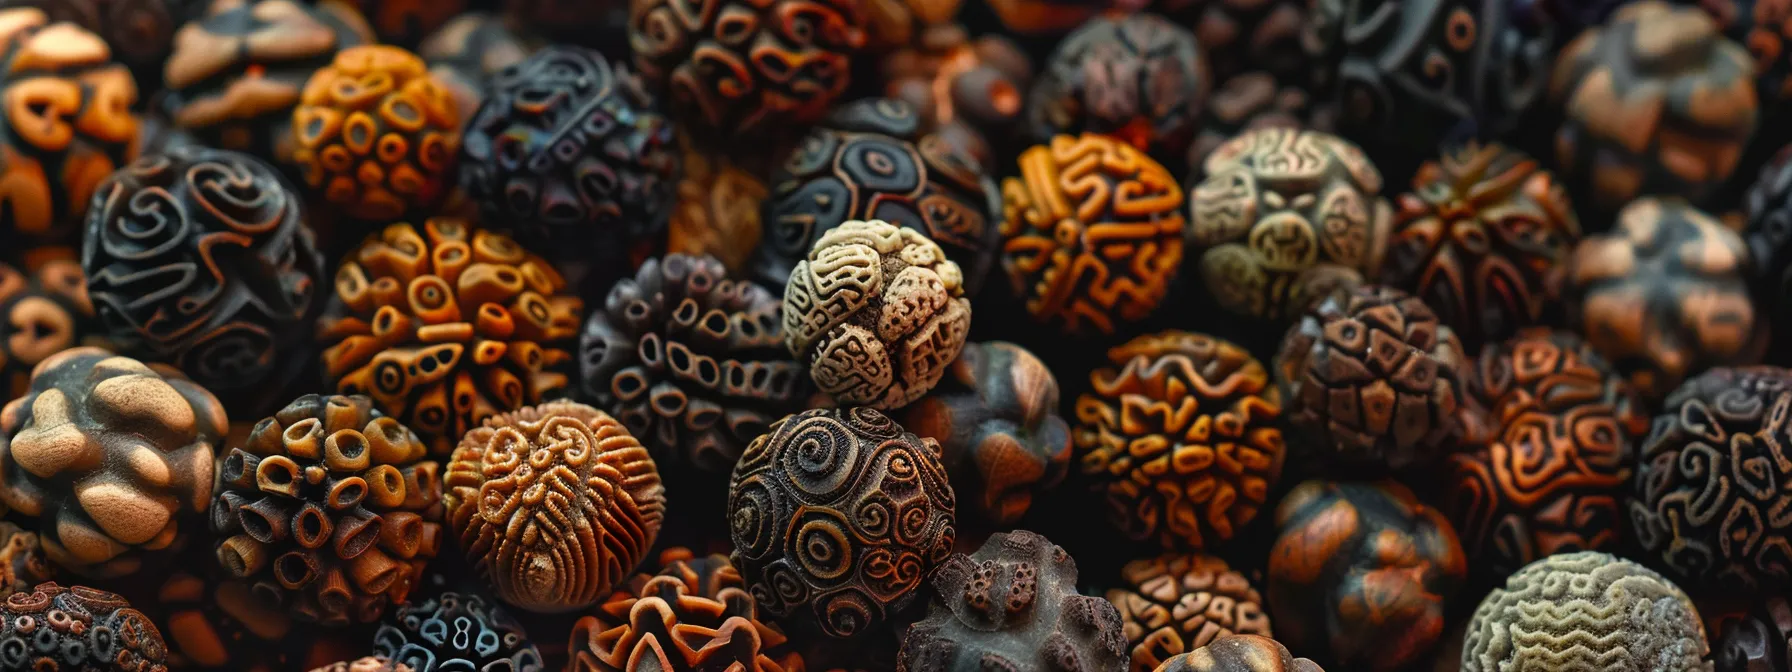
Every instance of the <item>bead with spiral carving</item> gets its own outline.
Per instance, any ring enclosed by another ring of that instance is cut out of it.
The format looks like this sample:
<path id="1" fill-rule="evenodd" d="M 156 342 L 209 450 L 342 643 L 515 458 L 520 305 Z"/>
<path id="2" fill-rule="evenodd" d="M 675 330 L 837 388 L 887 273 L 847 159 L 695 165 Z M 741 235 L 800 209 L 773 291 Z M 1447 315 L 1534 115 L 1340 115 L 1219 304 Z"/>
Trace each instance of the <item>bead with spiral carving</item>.
<path id="1" fill-rule="evenodd" d="M 1171 554 L 1132 561 L 1120 570 L 1124 587 L 1107 590 L 1106 599 L 1119 610 L 1129 650 L 1131 672 L 1153 672 L 1177 657 L 1237 635 L 1272 636 L 1270 620 L 1263 607 L 1263 599 L 1245 575 L 1232 569 L 1226 562 L 1210 554 Z"/>
<path id="2" fill-rule="evenodd" d="M 169 672 L 164 641 L 151 620 L 119 595 L 81 586 L 63 587 L 51 581 L 9 596 L 0 606 L 0 669 L 42 672 Z"/>
<path id="3" fill-rule="evenodd" d="M 587 616 L 574 624 L 569 646 L 573 658 L 568 672 L 628 672 L 648 668 L 669 672 L 727 669 L 739 672 L 797 672 L 804 669 L 802 657 L 793 651 L 783 630 L 759 614 L 753 596 L 746 591 L 743 578 L 726 556 L 717 554 L 699 558 L 686 548 L 671 548 L 661 554 L 661 568 L 656 574 L 638 573 Z"/>

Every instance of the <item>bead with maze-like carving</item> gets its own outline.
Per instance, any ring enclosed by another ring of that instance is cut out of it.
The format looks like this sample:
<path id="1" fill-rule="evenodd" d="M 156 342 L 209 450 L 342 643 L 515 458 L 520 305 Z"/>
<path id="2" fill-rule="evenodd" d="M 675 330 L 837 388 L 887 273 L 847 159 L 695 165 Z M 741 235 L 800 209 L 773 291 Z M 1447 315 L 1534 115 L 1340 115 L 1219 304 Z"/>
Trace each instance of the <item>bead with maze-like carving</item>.
<path id="1" fill-rule="evenodd" d="M 1126 587 L 1110 589 L 1105 597 L 1119 609 L 1130 651 L 1131 672 L 1153 672 L 1177 655 L 1187 653 L 1234 635 L 1272 636 L 1270 620 L 1262 605 L 1262 597 L 1249 580 L 1218 557 L 1199 553 L 1189 554 L 1175 553 L 1132 561 L 1120 570 Z"/>
<path id="2" fill-rule="evenodd" d="M 575 622 L 569 643 L 572 659 L 568 672 L 626 672 L 649 666 L 663 672 L 693 672 L 724 669 L 739 672 L 798 672 L 804 668 L 802 656 L 793 651 L 784 632 L 758 611 L 754 597 L 746 591 L 743 577 L 726 556 L 718 554 L 697 558 L 686 548 L 671 548 L 661 554 L 662 569 L 654 574 L 638 573 L 591 614 Z M 667 640 L 676 637 L 677 646 L 667 646 Z"/>
<path id="3" fill-rule="evenodd" d="M 541 652 L 514 617 L 500 605 L 492 604 L 477 594 L 446 592 L 399 606 L 374 633 L 373 653 L 378 658 L 409 667 L 416 672 L 542 672 L 546 670 Z"/>

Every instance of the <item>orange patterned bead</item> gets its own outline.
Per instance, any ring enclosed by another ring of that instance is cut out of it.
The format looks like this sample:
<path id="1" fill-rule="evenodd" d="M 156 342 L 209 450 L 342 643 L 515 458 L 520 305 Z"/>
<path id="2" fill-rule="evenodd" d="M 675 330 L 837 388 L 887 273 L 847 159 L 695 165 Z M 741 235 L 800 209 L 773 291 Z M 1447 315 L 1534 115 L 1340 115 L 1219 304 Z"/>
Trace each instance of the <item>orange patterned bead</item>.
<path id="1" fill-rule="evenodd" d="M 316 72 L 309 80 L 294 111 L 292 125 L 296 142 L 293 156 L 306 183 L 350 217 L 367 220 L 391 220 L 413 209 L 424 209 L 438 201 L 446 191 L 445 180 L 460 145 L 460 115 L 449 89 L 430 72 L 421 58 L 403 49 L 382 45 L 353 47 L 338 53 L 332 65 Z"/>

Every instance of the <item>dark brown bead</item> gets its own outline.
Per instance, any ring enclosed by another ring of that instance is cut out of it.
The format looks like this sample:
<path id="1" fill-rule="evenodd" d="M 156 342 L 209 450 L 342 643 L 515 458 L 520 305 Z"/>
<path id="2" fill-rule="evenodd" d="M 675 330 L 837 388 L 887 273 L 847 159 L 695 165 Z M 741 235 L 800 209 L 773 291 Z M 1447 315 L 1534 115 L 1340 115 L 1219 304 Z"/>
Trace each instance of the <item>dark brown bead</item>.
<path id="1" fill-rule="evenodd" d="M 1773 672 L 1792 668 L 1792 607 L 1792 601 L 1782 596 L 1770 596 L 1759 600 L 1745 617 L 1725 628 L 1719 644 L 1713 654 L 1715 672 Z"/>
<path id="2" fill-rule="evenodd" d="M 1171 554 L 1129 562 L 1121 571 L 1124 588 L 1109 589 L 1105 597 L 1119 609 L 1130 651 L 1131 672 L 1152 672 L 1184 655 L 1238 635 L 1272 636 L 1270 619 L 1263 609 L 1261 595 L 1243 574 L 1234 570 L 1218 557 L 1202 554 Z"/>
<path id="3" fill-rule="evenodd" d="M 863 408 L 810 410 L 779 420 L 745 451 L 731 478 L 728 508 L 734 564 L 739 567 L 759 607 L 772 617 L 813 628 L 832 638 L 868 636 L 885 627 L 891 614 L 907 606 L 916 596 L 927 573 L 951 554 L 955 535 L 954 496 L 935 441 L 914 436 L 875 409 Z"/>
<path id="4" fill-rule="evenodd" d="M 1062 40 L 1034 83 L 1027 102 L 1028 130 L 1034 143 L 1047 143 L 1058 135 L 1090 133 L 1112 136 L 1164 162 L 1181 160 L 1194 137 L 1212 79 L 1207 62 L 1192 33 L 1154 13 L 1141 13 L 1092 19 Z"/>
<path id="5" fill-rule="evenodd" d="M 535 40 L 522 34 L 500 16 L 479 12 L 468 12 L 450 20 L 418 45 L 417 53 L 429 66 L 431 73 L 443 82 L 455 99 L 460 120 L 470 119 L 475 114 L 490 88 L 492 78 L 504 69 L 524 61 L 540 46 Z"/>
<path id="6" fill-rule="evenodd" d="M 452 19 L 466 7 L 468 0 L 352 0 L 364 15 L 380 41 L 406 47 L 414 46 L 425 37 Z"/>
<path id="7" fill-rule="evenodd" d="M 1455 533 L 1443 515 L 1418 501 L 1406 487 L 1397 483 L 1307 481 L 1288 493 L 1277 510 L 1278 537 L 1269 555 L 1266 592 L 1278 639 L 1303 652 L 1322 656 L 1327 665 L 1380 672 L 1402 669 L 1421 660 L 1443 633 L 1446 604 L 1465 578 L 1467 562 Z"/>
<path id="8" fill-rule="evenodd" d="M 26 394 L 32 369 L 46 358 L 69 348 L 98 341 L 94 310 L 87 293 L 86 280 L 78 263 L 66 260 L 53 260 L 43 264 L 28 277 L 12 266 L 0 262 L 0 394 L 9 400 Z"/>
<path id="9" fill-rule="evenodd" d="M 987 172 L 996 172 L 994 145 L 1015 136 L 1022 116 L 1024 99 L 1033 78 L 1033 66 L 1021 48 L 1004 35 L 981 35 L 974 39 L 962 25 L 946 23 L 924 26 L 920 36 L 883 57 L 880 66 L 884 79 L 884 96 L 911 104 L 919 113 L 921 127 L 948 138 L 948 144 L 968 155 Z"/>
<path id="10" fill-rule="evenodd" d="M 166 645 L 152 621 L 117 594 L 80 586 L 65 588 L 53 582 L 10 595 L 0 606 L 0 669 L 42 672 L 168 672 Z"/>
<path id="11" fill-rule="evenodd" d="M 1308 20 L 1308 3 L 1298 0 L 1159 0 L 1154 7 L 1172 20 L 1189 27 L 1211 64 L 1215 81 L 1224 82 L 1249 71 L 1259 71 L 1279 81 L 1292 84 L 1303 83 L 1311 76 L 1309 58 L 1301 42 L 1302 30 Z"/>
<path id="12" fill-rule="evenodd" d="M 1744 201 L 1746 223 L 1742 233 L 1751 260 L 1749 282 L 1753 296 L 1771 324 L 1769 328 L 1772 339 L 1770 360 L 1779 363 L 1792 361 L 1792 149 L 1782 149 L 1762 170 L 1758 178 L 1747 192 Z"/>
<path id="13" fill-rule="evenodd" d="M 55 567 L 49 561 L 43 551 L 38 535 L 10 522 L 0 522 L 0 597 L 30 590 L 32 586 L 50 580 L 55 572 Z"/>
<path id="14" fill-rule="evenodd" d="M 933 571 L 930 581 L 934 598 L 925 618 L 906 630 L 897 659 L 897 672 L 973 672 L 993 670 L 1117 670 L 1125 663 L 1125 644 L 1120 617 L 1113 605 L 1099 598 L 1078 595 L 1076 564 L 1066 551 L 1037 533 L 1020 530 L 992 535 L 973 555 L 952 554 Z"/>
<path id="15" fill-rule="evenodd" d="M 1546 556 L 1515 573 L 1481 602 L 1468 624 L 1461 655 L 1461 672 L 1499 672 L 1509 670 L 1657 670 L 1710 671 L 1711 663 L 1704 660 L 1710 650 L 1698 610 L 1684 592 L 1664 577 L 1634 562 L 1605 553 L 1586 551 Z"/>
<path id="16" fill-rule="evenodd" d="M 674 548 L 661 553 L 662 569 L 655 574 L 637 574 L 573 627 L 569 647 L 574 657 L 567 672 L 626 672 L 648 668 L 669 672 L 729 669 L 738 672 L 799 672 L 804 669 L 802 656 L 790 650 L 788 638 L 779 627 L 760 615 L 741 575 L 727 557 L 719 554 L 698 558 L 688 549 Z M 674 631 L 678 646 L 669 646 L 661 638 Z"/>
<path id="17" fill-rule="evenodd" d="M 1156 672 L 1325 672 L 1308 658 L 1296 658 L 1279 642 L 1264 636 L 1245 634 L 1223 636 L 1204 646 L 1189 653 L 1171 657 Z"/>
<path id="18" fill-rule="evenodd" d="M 546 672 L 541 653 L 516 620 L 499 605 L 489 603 L 477 594 L 445 592 L 438 595 L 399 606 L 379 627 L 374 635 L 373 652 L 375 656 L 410 668 L 415 672 L 460 672 L 464 670 L 503 672 Z"/>
<path id="19" fill-rule="evenodd" d="M 144 606 L 161 630 L 169 648 L 168 660 L 175 669 L 244 672 L 277 672 L 304 668 L 311 662 L 311 651 L 326 651 L 330 646 L 316 641 L 321 632 L 304 629 L 280 606 L 264 602 L 245 581 L 232 579 L 214 567 L 196 574 L 179 569 L 168 575 L 155 594 L 155 601 Z M 366 647 L 364 638 L 355 644 Z"/>

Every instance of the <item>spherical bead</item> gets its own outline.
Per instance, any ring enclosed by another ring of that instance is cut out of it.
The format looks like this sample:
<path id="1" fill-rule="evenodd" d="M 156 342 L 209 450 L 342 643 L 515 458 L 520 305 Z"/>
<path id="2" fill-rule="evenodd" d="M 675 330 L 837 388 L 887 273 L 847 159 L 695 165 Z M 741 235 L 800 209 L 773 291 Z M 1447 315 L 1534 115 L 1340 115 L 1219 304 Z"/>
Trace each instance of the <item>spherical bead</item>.
<path id="1" fill-rule="evenodd" d="M 479 595 L 451 592 L 446 593 L 402 605 L 380 625 L 374 635 L 374 656 L 408 667 L 415 672 L 459 672 L 466 669 L 484 672 L 546 672 L 541 653 L 514 618 L 499 605 L 490 604 Z"/>
<path id="2" fill-rule="evenodd" d="M 676 254 L 645 262 L 632 279 L 621 280 L 611 290 L 602 310 L 592 312 L 580 337 L 580 353 L 585 395 L 621 422 L 631 434 L 642 439 L 661 465 L 691 465 L 708 473 L 730 473 L 742 450 L 776 419 L 801 408 L 809 388 L 807 374 L 784 347 L 779 300 L 761 286 L 728 279 L 726 270 L 717 259 Z"/>
<path id="3" fill-rule="evenodd" d="M 1222 636 L 1207 645 L 1187 653 L 1174 656 L 1157 669 L 1162 672 L 1325 672 L 1308 658 L 1296 658 L 1280 643 L 1267 637 L 1247 634 Z"/>
<path id="4" fill-rule="evenodd" d="M 376 407 L 417 432 L 436 455 L 445 458 L 459 438 L 491 416 L 538 402 L 569 384 L 564 370 L 573 360 L 567 348 L 578 331 L 579 299 L 561 294 L 566 284 L 550 264 L 505 236 L 474 228 L 464 220 L 437 218 L 419 227 L 404 223 L 390 225 L 350 253 L 338 269 L 334 295 L 319 325 L 318 336 L 326 348 L 322 360 L 329 384 L 339 393 L 372 396 Z"/>
<path id="5" fill-rule="evenodd" d="M 842 404 L 885 409 L 905 406 L 924 395 L 937 383 L 964 346 L 971 319 L 970 301 L 964 297 L 961 267 L 946 258 L 944 251 L 921 233 L 878 220 L 846 222 L 822 235 L 805 260 L 797 264 L 785 289 L 783 317 L 785 343 L 797 360 L 806 362 L 818 388 Z"/>
<path id="6" fill-rule="evenodd" d="M 1156 541 L 1166 548 L 1208 548 L 1229 540 L 1258 514 L 1280 473 L 1284 457 L 1283 437 L 1278 426 L 1282 394 L 1271 385 L 1268 372 L 1248 351 L 1232 343 L 1201 334 L 1173 331 L 1139 337 L 1108 352 L 1110 365 L 1090 374 L 1092 390 L 1077 399 L 1074 437 L 1082 473 L 1105 496 L 1109 521 L 1130 538 Z"/>
<path id="7" fill-rule="evenodd" d="M 65 588 L 53 582 L 10 595 L 0 606 L 0 669 L 44 672 L 168 672 L 166 645 L 153 623 L 119 595 L 81 586 Z"/>
<path id="8" fill-rule="evenodd" d="M 1191 32 L 1154 13 L 1139 13 L 1122 16 L 1093 18 L 1063 40 L 1042 69 L 1030 93 L 1026 112 L 1029 131 L 1034 142 L 1047 143 L 1057 135 L 1091 133 L 1112 136 L 1162 161 L 1181 160 L 1194 136 L 1212 80 L 1208 63 Z"/>
<path id="9" fill-rule="evenodd" d="M 87 577 L 112 578 L 140 572 L 148 559 L 179 551 L 212 496 L 215 453 L 229 422 L 216 397 L 169 367 L 148 365 L 95 348 L 68 349 L 41 362 L 34 372 L 29 392 L 0 408 L 0 500 L 12 510 L 12 517 L 39 534 L 47 557 L 63 569 Z"/>
<path id="10" fill-rule="evenodd" d="M 29 276 L 8 264 L 0 263 L 0 396 L 9 399 L 25 395 L 32 369 L 45 358 L 72 347 L 98 340 L 93 307 L 87 293 L 86 280 L 77 262 L 56 260 L 45 263 Z"/>
<path id="11" fill-rule="evenodd" d="M 810 410 L 780 420 L 746 449 L 731 478 L 728 506 L 734 564 L 739 567 L 760 609 L 785 622 L 817 627 L 825 635 L 844 639 L 876 632 L 915 597 L 927 572 L 951 554 L 955 533 L 954 496 L 935 441 L 916 437 L 876 410 L 862 408 Z"/>
<path id="12" fill-rule="evenodd" d="M 1205 119 L 1187 154 L 1188 172 L 1183 184 L 1198 185 L 1207 178 L 1206 167 L 1207 157 L 1234 138 L 1253 131 L 1272 128 L 1334 132 L 1332 108 L 1317 104 L 1305 88 L 1282 83 L 1268 73 L 1252 71 L 1240 74 L 1221 81 L 1207 103 Z"/>
<path id="13" fill-rule="evenodd" d="M 1191 190 L 1189 237 L 1202 279 L 1222 308 L 1240 315 L 1276 321 L 1299 313 L 1310 299 L 1310 290 L 1324 276 L 1372 277 L 1380 265 L 1389 229 L 1391 208 L 1380 196 L 1383 178 L 1372 163 L 1354 144 L 1329 134 L 1285 128 L 1264 128 L 1238 136 L 1213 151 L 1206 159 L 1205 179 Z"/>
<path id="14" fill-rule="evenodd" d="M 1027 149 L 1020 157 L 1020 177 L 1003 180 L 1002 263 L 1015 295 L 1024 301 L 1027 312 L 1042 322 L 1050 322 L 1073 334 L 1094 331 L 1110 335 L 1122 324 L 1144 319 L 1163 301 L 1183 259 L 1183 189 L 1165 168 L 1133 147 L 1104 135 L 1054 136 L 1048 144 Z"/>
<path id="15" fill-rule="evenodd" d="M 935 597 L 926 617 L 905 631 L 897 663 L 901 672 L 969 672 L 973 670 L 1114 670 L 1122 667 L 1125 656 L 1121 620 L 1113 605 L 1101 599 L 1077 594 L 1075 562 L 1065 550 L 1036 533 L 1021 530 L 995 534 L 972 555 L 954 554 L 933 571 L 930 581 Z"/>
<path id="16" fill-rule="evenodd" d="M 568 402 L 552 402 L 494 416 L 466 434 L 456 449 L 444 483 L 448 520 L 469 562 L 505 602 L 539 613 L 563 612 L 584 608 L 603 598 L 641 562 L 659 534 L 666 502 L 657 467 L 646 450 L 613 418 L 591 407 Z"/>
<path id="17" fill-rule="evenodd" d="M 655 574 L 637 574 L 614 593 L 590 615 L 580 619 L 573 627 L 569 645 L 573 658 L 569 672 L 622 672 L 652 665 L 664 672 L 695 672 L 699 670 L 733 669 L 745 672 L 792 672 L 803 669 L 803 657 L 790 650 L 784 631 L 759 614 L 753 596 L 746 591 L 743 577 L 724 555 L 697 558 L 686 548 L 673 548 L 661 554 L 663 568 Z M 674 631 L 678 646 L 669 647 L 661 638 Z"/>
<path id="18" fill-rule="evenodd" d="M 1546 557 L 1523 568 L 1482 601 L 1470 621 L 1461 659 L 1461 672 L 1493 672 L 1497 670 L 1546 669 L 1573 672 L 1618 669 L 1641 670 L 1711 670 L 1710 663 L 1701 661 L 1709 651 L 1704 628 L 1694 604 L 1678 587 L 1660 575 L 1633 562 L 1604 553 L 1587 551 Z"/>
<path id="19" fill-rule="evenodd" d="M 1109 589 L 1105 597 L 1119 609 L 1129 649 L 1131 672 L 1153 672 L 1177 657 L 1236 635 L 1271 636 L 1271 626 L 1259 593 L 1242 573 L 1232 570 L 1224 560 L 1206 554 L 1171 554 L 1132 561 L 1121 569 L 1124 588 Z"/>

